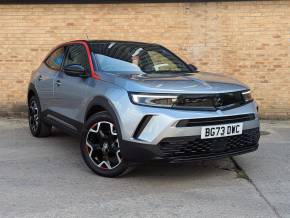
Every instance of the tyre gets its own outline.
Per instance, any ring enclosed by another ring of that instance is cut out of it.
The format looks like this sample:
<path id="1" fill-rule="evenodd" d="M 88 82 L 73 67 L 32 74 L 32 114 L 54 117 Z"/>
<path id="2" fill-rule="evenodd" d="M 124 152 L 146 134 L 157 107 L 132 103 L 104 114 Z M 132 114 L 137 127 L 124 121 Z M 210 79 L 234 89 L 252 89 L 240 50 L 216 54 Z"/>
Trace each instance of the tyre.
<path id="1" fill-rule="evenodd" d="M 45 137 L 49 136 L 51 132 L 52 126 L 47 124 L 42 120 L 40 103 L 39 102 L 38 98 L 34 96 L 33 96 L 29 99 L 28 106 L 28 118 L 30 130 L 32 135 L 36 137 Z"/>
<path id="2" fill-rule="evenodd" d="M 116 177 L 122 174 L 127 170 L 127 166 L 126 162 L 122 158 L 119 143 L 120 138 L 120 134 L 116 127 L 116 121 L 106 112 L 100 112 L 91 116 L 85 124 L 85 127 L 82 135 L 81 146 L 81 150 L 82 156 L 85 162 L 90 169 L 97 174 L 106 177 Z"/>

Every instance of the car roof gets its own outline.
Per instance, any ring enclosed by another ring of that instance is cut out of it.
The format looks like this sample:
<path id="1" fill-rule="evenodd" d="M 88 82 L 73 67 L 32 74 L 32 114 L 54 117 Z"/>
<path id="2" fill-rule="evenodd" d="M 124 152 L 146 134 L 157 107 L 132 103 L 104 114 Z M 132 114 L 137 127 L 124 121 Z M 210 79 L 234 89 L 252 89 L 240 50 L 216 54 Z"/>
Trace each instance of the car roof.
<path id="1" fill-rule="evenodd" d="M 72 40 L 74 41 L 70 41 L 66 43 L 66 44 L 78 42 L 85 42 L 89 44 L 100 43 L 118 43 L 129 44 L 144 45 L 151 46 L 153 45 L 158 46 L 162 46 L 156 43 L 141 42 L 137 41 L 127 41 L 123 40 L 125 41 L 119 40 Z"/>

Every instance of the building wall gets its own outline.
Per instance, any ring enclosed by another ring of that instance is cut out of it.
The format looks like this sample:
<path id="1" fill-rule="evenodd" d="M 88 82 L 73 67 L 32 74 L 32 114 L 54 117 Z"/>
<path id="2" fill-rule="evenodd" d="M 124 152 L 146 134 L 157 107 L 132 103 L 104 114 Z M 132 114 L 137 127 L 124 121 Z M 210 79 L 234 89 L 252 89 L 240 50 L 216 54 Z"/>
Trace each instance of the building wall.
<path id="1" fill-rule="evenodd" d="M 244 82 L 250 86 L 259 105 L 261 116 L 265 118 L 290 118 L 290 1 L 240 1 L 242 2 L 196 3 L 125 4 L 115 4 L 37 5 L 0 5 L 0 114 L 25 112 L 26 92 L 31 71 L 37 67 L 50 49 L 59 43 L 70 40 L 79 39 L 107 39 L 130 40 L 161 43 L 174 51 L 187 61 L 196 65 L 201 70 L 227 74 Z"/>

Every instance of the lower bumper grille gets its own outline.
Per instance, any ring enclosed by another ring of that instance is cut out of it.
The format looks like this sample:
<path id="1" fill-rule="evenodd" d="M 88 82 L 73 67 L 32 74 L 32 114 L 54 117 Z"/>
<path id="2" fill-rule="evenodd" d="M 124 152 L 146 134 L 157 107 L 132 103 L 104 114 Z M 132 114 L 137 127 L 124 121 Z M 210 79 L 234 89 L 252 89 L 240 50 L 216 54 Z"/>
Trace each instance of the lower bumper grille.
<path id="1" fill-rule="evenodd" d="M 205 118 L 193 119 L 188 119 L 182 120 L 177 123 L 176 127 L 189 127 L 198 126 L 215 125 L 226 124 L 230 123 L 241 122 L 250 121 L 255 119 L 255 114 L 245 114 L 241 115 L 232 116 L 218 117 Z"/>
<path id="2" fill-rule="evenodd" d="M 232 155 L 240 153 L 244 153 L 247 151 L 254 150 L 258 147 L 258 143 L 260 135 L 259 128 L 244 130 L 242 135 L 231 136 L 219 138 L 207 139 L 201 139 L 200 136 L 188 137 L 172 138 L 168 138 L 164 139 L 159 143 L 159 147 L 163 154 L 163 157 L 170 159 L 186 160 L 202 158 L 208 158 L 221 156 Z"/>

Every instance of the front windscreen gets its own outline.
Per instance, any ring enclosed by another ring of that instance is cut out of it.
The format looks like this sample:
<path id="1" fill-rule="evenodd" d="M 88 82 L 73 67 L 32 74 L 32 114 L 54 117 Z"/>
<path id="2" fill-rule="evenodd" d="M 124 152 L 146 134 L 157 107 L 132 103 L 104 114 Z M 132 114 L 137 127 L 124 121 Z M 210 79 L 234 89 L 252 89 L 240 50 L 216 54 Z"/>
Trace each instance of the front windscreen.
<path id="1" fill-rule="evenodd" d="M 185 63 L 169 51 L 161 46 L 142 43 L 118 42 L 91 42 L 90 45 L 93 56 L 100 70 L 108 72 L 115 72 L 117 73 L 128 72 L 159 73 L 189 73 L 190 71 Z"/>

